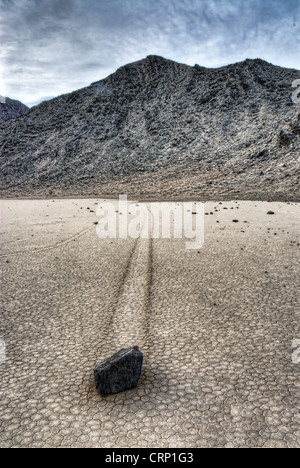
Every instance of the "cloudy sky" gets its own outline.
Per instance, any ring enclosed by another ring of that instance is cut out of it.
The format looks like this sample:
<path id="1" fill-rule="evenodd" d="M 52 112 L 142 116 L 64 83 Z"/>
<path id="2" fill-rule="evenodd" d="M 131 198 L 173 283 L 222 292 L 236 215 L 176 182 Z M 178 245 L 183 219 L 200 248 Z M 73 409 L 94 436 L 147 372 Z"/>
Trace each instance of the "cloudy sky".
<path id="1" fill-rule="evenodd" d="M 105 77 L 124 64 L 141 59 L 149 55 L 157 55 L 191 65 L 197 64 L 209 67 L 217 67 L 249 58 L 261 58 L 278 65 L 300 69 L 300 0 L 0 0 L 0 94 L 31 104 L 47 97 L 54 96 L 80 88 Z"/>

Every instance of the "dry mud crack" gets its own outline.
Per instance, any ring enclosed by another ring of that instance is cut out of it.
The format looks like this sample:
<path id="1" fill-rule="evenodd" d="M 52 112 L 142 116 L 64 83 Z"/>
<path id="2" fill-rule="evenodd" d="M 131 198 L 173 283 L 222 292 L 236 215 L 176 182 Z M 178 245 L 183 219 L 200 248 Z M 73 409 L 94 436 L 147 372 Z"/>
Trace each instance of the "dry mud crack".
<path id="1" fill-rule="evenodd" d="M 208 203 L 205 211 L 215 215 L 205 216 L 205 246 L 199 251 L 186 251 L 184 240 L 131 240 L 100 240 L 96 234 L 96 215 L 89 209 L 101 200 L 25 201 L 1 201 L 1 303 L 0 338 L 6 342 L 6 361 L 0 364 L 0 447 L 275 447 L 300 447 L 300 366 L 292 362 L 293 340 L 299 339 L 299 208 L 297 204 L 245 202 Z M 141 379 L 136 389 L 102 398 L 95 389 L 92 372 L 96 365 L 121 347 L 139 345 L 145 357 Z M 269 209 L 275 212 L 274 216 L 267 216 Z"/>

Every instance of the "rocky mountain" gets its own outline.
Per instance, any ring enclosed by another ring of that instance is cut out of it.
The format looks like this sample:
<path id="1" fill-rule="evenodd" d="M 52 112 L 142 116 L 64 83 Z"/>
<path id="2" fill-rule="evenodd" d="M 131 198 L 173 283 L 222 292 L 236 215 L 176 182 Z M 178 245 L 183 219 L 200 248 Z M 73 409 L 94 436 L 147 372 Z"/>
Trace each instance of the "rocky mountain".
<path id="1" fill-rule="evenodd" d="M 300 71 L 277 67 L 261 60 L 250 60 L 217 69 L 209 69 L 198 66 L 191 67 L 154 56 L 149 56 L 144 60 L 124 66 L 108 77 L 84 89 L 44 102 L 16 121 L 5 122 L 0 125 L 0 167 L 2 196 L 43 196 L 48 194 L 82 196 L 116 195 L 122 192 L 132 196 L 214 199 L 224 198 L 299 200 L 299 181 L 300 107 L 292 101 L 292 82 L 300 77 Z"/>
<path id="2" fill-rule="evenodd" d="M 3 122 L 18 118 L 19 117 L 28 113 L 29 109 L 26 105 L 23 104 L 19 101 L 4 97 L 0 96 L 0 123 Z"/>

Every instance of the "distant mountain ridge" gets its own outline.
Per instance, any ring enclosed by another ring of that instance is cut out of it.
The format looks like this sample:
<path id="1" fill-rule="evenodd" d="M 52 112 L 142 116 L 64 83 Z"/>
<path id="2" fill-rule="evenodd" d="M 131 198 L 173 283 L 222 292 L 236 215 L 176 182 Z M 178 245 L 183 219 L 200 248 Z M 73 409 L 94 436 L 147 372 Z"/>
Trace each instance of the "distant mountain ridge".
<path id="1" fill-rule="evenodd" d="M 19 101 L 10 99 L 6 97 L 0 96 L 0 123 L 3 122 L 17 118 L 28 113 L 29 109 L 28 107 Z"/>
<path id="2" fill-rule="evenodd" d="M 30 110 L 28 114 L 15 121 L 0 124 L 0 162 L 1 192 L 3 196 L 42 196 L 53 192 L 58 195 L 93 195 L 126 193 L 133 196 L 158 197 L 177 197 L 266 199 L 299 200 L 299 175 L 300 107 L 292 102 L 292 82 L 300 77 L 300 71 L 275 66 L 259 59 L 246 61 L 217 69 L 183 65 L 157 56 L 150 56 L 143 60 L 124 66 L 108 77 L 85 88 L 42 103 Z"/>

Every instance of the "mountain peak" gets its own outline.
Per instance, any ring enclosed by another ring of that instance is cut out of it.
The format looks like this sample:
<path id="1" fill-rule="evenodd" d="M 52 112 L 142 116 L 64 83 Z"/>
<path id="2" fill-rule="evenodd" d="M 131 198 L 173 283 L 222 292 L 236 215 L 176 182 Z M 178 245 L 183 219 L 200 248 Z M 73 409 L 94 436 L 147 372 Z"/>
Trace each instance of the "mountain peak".
<path id="1" fill-rule="evenodd" d="M 137 61 L 127 64 L 124 66 L 119 68 L 119 70 L 137 67 L 149 66 L 154 67 L 178 67 L 183 66 L 189 68 L 191 68 L 187 65 L 181 64 L 175 61 L 156 55 L 148 55 L 147 57 Z"/>
<path id="2" fill-rule="evenodd" d="M 28 113 L 29 109 L 28 107 L 19 101 L 11 99 L 7 97 L 0 96 L 0 123 L 3 122 L 18 118 L 19 117 Z"/>

